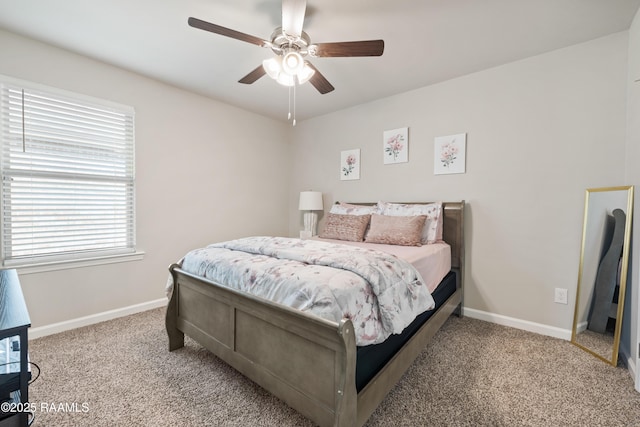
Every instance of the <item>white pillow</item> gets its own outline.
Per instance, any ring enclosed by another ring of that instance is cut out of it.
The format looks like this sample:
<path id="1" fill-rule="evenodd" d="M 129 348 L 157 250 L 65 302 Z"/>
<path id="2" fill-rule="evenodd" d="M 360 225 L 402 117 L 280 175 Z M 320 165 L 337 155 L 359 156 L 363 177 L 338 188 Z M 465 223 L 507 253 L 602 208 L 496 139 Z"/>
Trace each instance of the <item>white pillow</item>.
<path id="1" fill-rule="evenodd" d="M 438 202 L 426 204 L 406 204 L 392 203 L 380 201 L 378 204 L 378 210 L 382 215 L 395 216 L 412 216 L 425 215 L 427 218 L 422 233 L 422 244 L 430 244 L 442 241 L 443 229 L 443 225 L 442 202 Z"/>
<path id="2" fill-rule="evenodd" d="M 378 205 L 374 205 L 370 206 L 350 204 L 342 202 L 338 202 L 340 203 L 333 204 L 330 210 L 330 213 L 348 215 L 369 215 L 378 213 Z"/>

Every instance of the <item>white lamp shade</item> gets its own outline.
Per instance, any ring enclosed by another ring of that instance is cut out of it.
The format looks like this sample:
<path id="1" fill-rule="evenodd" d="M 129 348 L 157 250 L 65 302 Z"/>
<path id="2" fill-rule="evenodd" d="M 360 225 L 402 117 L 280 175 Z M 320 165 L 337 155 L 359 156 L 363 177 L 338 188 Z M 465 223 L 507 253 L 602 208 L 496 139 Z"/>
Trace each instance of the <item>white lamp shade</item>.
<path id="1" fill-rule="evenodd" d="M 297 75 L 298 81 L 299 84 L 303 84 L 310 80 L 313 75 L 315 74 L 315 70 L 305 61 L 305 63 L 301 70 Z"/>
<path id="2" fill-rule="evenodd" d="M 280 84 L 284 86 L 294 86 L 295 82 L 295 76 L 289 75 L 285 73 L 281 72 L 276 79 L 276 81 Z"/>
<path id="3" fill-rule="evenodd" d="M 299 210 L 304 211 L 323 210 L 322 192 L 314 191 L 304 191 L 300 193 L 299 206 Z"/>
<path id="4" fill-rule="evenodd" d="M 302 57 L 299 53 L 294 51 L 291 51 L 286 53 L 282 59 L 282 71 L 290 75 L 297 75 L 301 71 L 305 64 L 305 63 Z"/>
<path id="5" fill-rule="evenodd" d="M 272 79 L 276 80 L 281 71 L 281 57 L 277 56 L 263 61 L 263 67 L 265 71 Z"/>

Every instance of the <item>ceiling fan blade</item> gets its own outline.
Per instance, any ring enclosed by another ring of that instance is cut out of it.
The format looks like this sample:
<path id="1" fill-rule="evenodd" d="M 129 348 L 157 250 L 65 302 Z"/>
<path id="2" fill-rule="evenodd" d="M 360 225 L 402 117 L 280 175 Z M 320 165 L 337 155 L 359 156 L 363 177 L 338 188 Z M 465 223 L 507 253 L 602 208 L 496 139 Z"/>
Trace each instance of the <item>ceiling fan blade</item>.
<path id="1" fill-rule="evenodd" d="M 188 24 L 193 27 L 242 41 L 254 44 L 262 47 L 266 47 L 270 46 L 270 42 L 260 38 L 244 33 L 214 24 L 196 18 L 190 17 L 188 19 Z"/>
<path id="2" fill-rule="evenodd" d="M 321 94 L 325 94 L 330 92 L 335 89 L 323 75 L 319 71 L 317 68 L 307 61 L 307 63 L 315 72 L 309 81 Z"/>
<path id="3" fill-rule="evenodd" d="M 351 57 L 374 56 L 381 56 L 384 51 L 384 40 L 369 40 L 367 41 L 333 42 L 334 43 L 320 43 L 309 46 L 309 55 L 315 57 Z"/>
<path id="4" fill-rule="evenodd" d="M 306 0 L 282 0 L 282 29 L 285 34 L 296 37 L 301 37 L 303 25 L 306 9 Z"/>
<path id="5" fill-rule="evenodd" d="M 265 68 L 261 65 L 260 65 L 245 76 L 241 79 L 240 78 L 239 83 L 247 84 L 251 84 L 266 74 Z"/>

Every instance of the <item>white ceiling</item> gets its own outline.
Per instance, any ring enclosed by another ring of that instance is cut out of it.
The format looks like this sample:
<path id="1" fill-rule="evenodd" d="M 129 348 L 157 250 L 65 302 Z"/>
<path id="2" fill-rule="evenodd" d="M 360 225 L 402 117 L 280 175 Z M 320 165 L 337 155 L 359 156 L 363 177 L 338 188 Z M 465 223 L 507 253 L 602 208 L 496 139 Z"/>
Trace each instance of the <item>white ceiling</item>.
<path id="1" fill-rule="evenodd" d="M 377 39 L 385 40 L 385 51 L 382 57 L 362 58 L 315 58 L 310 60 L 334 86 L 336 91 L 321 96 L 309 83 L 297 88 L 297 121 L 431 84 L 628 29 L 640 4 L 637 0 L 308 0 L 304 30 L 310 35 L 312 43 Z M 191 16 L 268 40 L 281 20 L 281 1 L 275 0 L 0 0 L 0 28 L 52 44 L 254 112 L 285 121 L 288 109 L 288 89 L 265 76 L 252 85 L 244 85 L 236 82 L 273 54 L 271 50 L 190 27 L 186 20 Z"/>

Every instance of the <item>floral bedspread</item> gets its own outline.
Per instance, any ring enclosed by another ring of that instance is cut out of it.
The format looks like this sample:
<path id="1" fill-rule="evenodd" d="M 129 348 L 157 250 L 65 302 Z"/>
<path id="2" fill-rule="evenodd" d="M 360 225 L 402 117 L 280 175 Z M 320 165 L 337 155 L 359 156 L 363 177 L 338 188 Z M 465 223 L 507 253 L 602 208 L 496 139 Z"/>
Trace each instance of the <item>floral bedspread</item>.
<path id="1" fill-rule="evenodd" d="M 434 302 L 420 275 L 410 263 L 384 252 L 363 248 L 317 241 L 278 237 L 251 237 L 215 244 L 189 252 L 181 262 L 182 268 L 186 271 L 218 283 L 336 322 L 349 317 L 354 325 L 357 345 L 362 346 L 382 342 L 391 334 L 400 333 L 419 314 L 434 307 Z"/>

